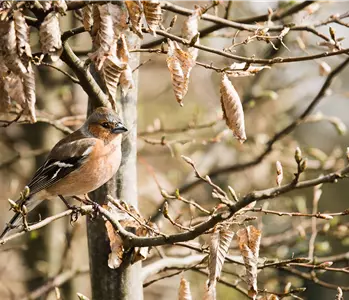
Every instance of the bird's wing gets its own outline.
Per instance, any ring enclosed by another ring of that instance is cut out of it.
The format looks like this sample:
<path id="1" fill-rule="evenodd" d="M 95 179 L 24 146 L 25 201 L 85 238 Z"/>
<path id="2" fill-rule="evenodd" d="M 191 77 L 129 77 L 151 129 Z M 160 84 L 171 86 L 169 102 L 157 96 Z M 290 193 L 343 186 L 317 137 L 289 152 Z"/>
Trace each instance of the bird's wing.
<path id="1" fill-rule="evenodd" d="M 62 140 L 54 147 L 44 164 L 38 169 L 31 180 L 28 185 L 30 192 L 29 196 L 49 187 L 56 183 L 65 177 L 70 173 L 78 169 L 87 158 L 93 149 L 93 147 L 97 141 L 95 138 L 85 138 L 78 132 L 76 132 Z"/>

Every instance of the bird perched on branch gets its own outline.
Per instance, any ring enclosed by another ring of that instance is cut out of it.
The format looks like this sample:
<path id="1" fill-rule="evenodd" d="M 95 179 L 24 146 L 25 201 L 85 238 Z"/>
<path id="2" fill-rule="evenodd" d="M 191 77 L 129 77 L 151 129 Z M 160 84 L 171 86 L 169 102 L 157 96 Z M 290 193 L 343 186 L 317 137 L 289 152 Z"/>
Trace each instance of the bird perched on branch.
<path id="1" fill-rule="evenodd" d="M 14 203 L 12 207 L 16 212 L 0 236 L 1 240 L 9 231 L 21 222 L 23 215 L 32 210 L 45 199 L 54 196 L 58 196 L 65 202 L 64 196 L 72 196 L 86 194 L 98 188 L 108 181 L 117 171 L 121 162 L 121 149 L 122 133 L 127 131 L 120 118 L 112 109 L 99 107 L 88 118 L 81 128 L 62 139 L 54 146 L 43 165 L 38 169 L 29 183 L 26 188 L 26 192 L 22 193 L 21 198 Z"/>

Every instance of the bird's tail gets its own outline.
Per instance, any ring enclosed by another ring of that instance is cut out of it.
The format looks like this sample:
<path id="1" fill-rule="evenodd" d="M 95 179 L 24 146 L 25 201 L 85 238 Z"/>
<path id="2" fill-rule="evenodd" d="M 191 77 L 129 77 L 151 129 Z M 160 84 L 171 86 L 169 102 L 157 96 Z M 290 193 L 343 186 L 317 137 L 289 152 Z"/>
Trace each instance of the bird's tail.
<path id="1" fill-rule="evenodd" d="M 0 235 L 0 240 L 8 234 L 8 232 L 15 228 L 17 228 L 23 221 L 23 217 L 21 213 L 20 212 L 16 212 L 14 216 L 11 219 L 6 225 L 3 231 Z M 25 201 L 25 205 L 27 209 L 28 213 L 29 212 L 35 208 L 36 206 L 42 202 L 42 200 L 38 200 L 33 198 L 30 198 Z M 17 200 L 16 203 L 20 203 L 21 201 L 22 200 Z"/>
<path id="2" fill-rule="evenodd" d="M 21 214 L 18 212 L 16 212 L 14 216 L 11 219 L 6 225 L 6 226 L 0 236 L 0 240 L 12 229 L 19 225 L 22 220 L 21 219 Z"/>

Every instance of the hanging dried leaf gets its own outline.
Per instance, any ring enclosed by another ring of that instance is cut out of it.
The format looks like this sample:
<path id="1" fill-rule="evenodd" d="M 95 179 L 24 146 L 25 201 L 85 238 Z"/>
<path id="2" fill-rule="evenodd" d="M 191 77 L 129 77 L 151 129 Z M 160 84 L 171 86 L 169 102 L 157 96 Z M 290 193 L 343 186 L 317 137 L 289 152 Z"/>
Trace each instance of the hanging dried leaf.
<path id="1" fill-rule="evenodd" d="M 276 163 L 276 167 L 277 175 L 276 180 L 277 186 L 280 186 L 283 179 L 283 170 L 282 165 L 280 161 L 277 161 Z"/>
<path id="2" fill-rule="evenodd" d="M 23 83 L 24 93 L 26 101 L 26 106 L 25 108 L 29 114 L 32 123 L 36 122 L 35 105 L 36 101 L 35 88 L 35 76 L 34 72 L 31 67 L 27 70 L 29 71 L 21 76 L 23 76 Z"/>
<path id="3" fill-rule="evenodd" d="M 150 222 L 146 220 L 141 216 L 137 210 L 132 207 L 131 206 L 130 210 L 133 214 L 137 216 L 137 219 L 142 221 L 142 223 L 146 224 L 153 230 L 150 230 L 144 227 L 139 225 L 136 221 L 134 221 L 137 228 L 136 233 L 137 236 L 148 237 L 154 236 L 154 232 L 153 231 L 157 232 L 160 230 L 159 229 L 156 224 Z M 149 253 L 150 249 L 149 247 L 135 247 L 133 256 L 131 262 L 134 263 L 141 260 L 145 260 L 147 257 Z"/>
<path id="4" fill-rule="evenodd" d="M 21 11 L 15 11 L 13 15 L 14 18 L 16 35 L 17 49 L 19 57 L 23 57 L 23 59 L 31 58 L 32 56 L 31 50 L 29 42 L 29 28 Z"/>
<path id="5" fill-rule="evenodd" d="M 8 21 L 8 16 L 11 9 L 12 5 L 11 1 L 1 1 L 0 4 L 0 21 Z"/>
<path id="6" fill-rule="evenodd" d="M 121 5 L 117 4 L 108 3 L 103 5 L 98 6 L 98 13 L 94 13 L 94 24 L 91 33 L 92 37 L 98 26 L 98 33 L 93 40 L 95 47 L 97 50 L 93 53 L 88 56 L 94 61 L 96 65 L 98 70 L 100 70 L 103 64 L 106 57 L 115 55 L 117 47 L 117 40 L 121 37 L 122 33 L 127 27 L 126 20 L 127 22 L 127 11 L 125 7 Z"/>
<path id="7" fill-rule="evenodd" d="M 25 105 L 25 98 L 23 86 L 22 81 L 19 75 L 17 75 L 11 72 L 12 73 L 8 74 L 4 73 L 1 80 L 3 85 L 4 93 L 1 97 L 6 97 L 1 101 L 11 101 L 6 103 L 8 104 L 6 105 L 10 105 L 12 101 L 24 107 Z M 6 98 L 9 97 L 10 99 Z"/>
<path id="8" fill-rule="evenodd" d="M 257 266 L 259 254 L 259 250 L 261 235 L 261 231 L 255 228 L 255 227 L 251 225 L 247 227 L 242 229 L 240 229 L 237 233 L 239 244 L 239 248 L 243 258 L 246 270 L 248 289 L 249 289 L 248 293 L 250 297 L 254 298 L 255 300 L 258 292 L 257 287 Z"/>
<path id="9" fill-rule="evenodd" d="M 117 234 L 116 234 L 112 225 L 109 221 L 106 221 L 105 224 L 107 230 L 107 234 L 109 239 L 111 252 L 109 254 L 108 263 L 108 267 L 112 269 L 116 269 L 121 265 L 124 251 L 123 245 L 121 237 Z"/>
<path id="10" fill-rule="evenodd" d="M 35 79 L 33 71 L 30 65 L 27 73 L 18 75 L 14 73 L 9 71 L 6 66 L 0 63 L 0 70 L 4 72 L 0 75 L 0 111 L 5 112 L 9 111 L 15 104 L 20 105 L 29 115 L 32 122 L 36 122 L 35 111 Z"/>
<path id="11" fill-rule="evenodd" d="M 1 102 L 2 102 L 1 107 L 4 110 L 9 109 L 12 101 L 19 104 L 26 109 L 30 116 L 32 122 L 36 122 L 35 113 L 35 79 L 29 59 L 31 57 L 31 53 L 29 43 L 28 29 L 25 23 L 23 15 L 19 11 L 14 13 L 14 21 L 0 22 L 0 51 L 1 59 L 4 64 L 1 69 L 2 73 L 1 80 L 2 81 L 1 88 L 4 92 Z M 21 55 L 22 61 L 19 56 L 19 55 Z"/>
<path id="12" fill-rule="evenodd" d="M 194 11 L 186 20 L 183 25 L 182 30 L 182 37 L 187 40 L 191 42 L 194 37 L 197 37 L 196 41 L 196 44 L 199 44 L 199 39 L 198 22 L 203 12 L 203 8 L 201 7 L 197 7 Z M 193 47 L 188 47 L 188 51 L 192 56 L 194 60 L 196 60 L 198 55 L 198 49 Z"/>
<path id="13" fill-rule="evenodd" d="M 68 8 L 65 0 L 57 0 L 52 2 L 55 9 L 57 11 L 62 15 L 65 15 Z"/>
<path id="14" fill-rule="evenodd" d="M 68 9 L 67 4 L 65 1 L 66 0 L 40 0 L 40 4 L 41 4 L 44 10 L 44 11 L 48 11 L 52 9 L 52 7 L 54 8 L 53 10 L 57 11 L 61 14 L 64 14 L 67 10 Z"/>
<path id="15" fill-rule="evenodd" d="M 119 221 L 121 226 L 122 226 L 127 230 L 139 236 L 143 236 L 144 237 L 153 235 L 153 233 L 148 229 L 149 227 L 155 229 L 153 230 L 158 230 L 155 224 L 146 221 L 133 206 L 129 206 L 125 203 L 119 203 L 115 200 L 113 200 L 113 204 L 109 202 L 107 208 Z M 110 241 L 111 252 L 109 255 L 108 266 L 113 269 L 118 268 L 122 262 L 124 251 L 122 240 L 117 231 L 115 231 L 113 227 L 109 221 L 106 221 L 105 225 L 107 229 L 108 236 Z M 140 260 L 146 259 L 149 251 L 149 247 L 135 247 L 131 255 L 131 262 L 132 264 Z M 140 222 L 149 226 L 146 228 L 140 225 L 139 221 Z M 138 222 L 132 217 L 130 215 L 134 216 L 139 222 Z"/>
<path id="16" fill-rule="evenodd" d="M 210 249 L 208 269 L 209 271 L 209 278 L 208 285 L 209 289 L 215 289 L 216 284 L 217 280 L 220 276 L 224 263 L 225 258 L 228 252 L 230 244 L 234 235 L 234 232 L 228 229 L 220 228 L 215 228 L 214 232 L 211 236 L 209 249 Z"/>
<path id="17" fill-rule="evenodd" d="M 198 31 L 198 22 L 203 12 L 203 10 L 201 7 L 197 7 L 194 11 L 186 20 L 183 24 L 182 31 L 182 37 L 187 40 L 191 40 L 193 37 L 197 35 Z"/>
<path id="18" fill-rule="evenodd" d="M 216 291 L 215 286 L 214 288 L 211 284 L 210 288 L 207 284 L 205 284 L 205 288 L 203 298 L 203 300 L 216 300 Z"/>
<path id="19" fill-rule="evenodd" d="M 115 104 L 117 92 L 117 86 L 119 82 L 121 74 L 127 67 L 127 64 L 122 62 L 115 56 L 110 56 L 105 59 L 105 60 L 103 64 L 102 72 L 103 76 L 106 86 L 110 101 L 113 107 L 115 107 Z"/>
<path id="20" fill-rule="evenodd" d="M 148 25 L 149 29 L 153 34 L 155 37 L 156 35 L 156 29 L 158 28 L 162 21 L 162 14 L 160 2 L 157 0 L 151 0 L 147 1 L 142 1 L 145 18 Z"/>
<path id="21" fill-rule="evenodd" d="M 58 13 L 52 10 L 45 18 L 40 27 L 39 33 L 40 37 L 41 49 L 44 54 L 49 54 L 52 60 L 53 61 L 57 61 L 62 53 L 61 30 L 60 32 L 59 18 Z"/>
<path id="22" fill-rule="evenodd" d="M 171 75 L 172 83 L 177 102 L 182 106 L 182 101 L 188 90 L 189 80 L 191 70 L 195 64 L 193 57 L 188 53 L 182 50 L 177 43 L 169 40 L 169 47 L 168 52 L 167 65 Z"/>
<path id="23" fill-rule="evenodd" d="M 221 95 L 221 104 L 223 112 L 223 116 L 225 120 L 227 125 L 232 131 L 234 135 L 241 144 L 246 140 L 245 126 L 244 121 L 244 114 L 240 98 L 234 87 L 226 75 L 223 73 L 221 81 L 220 91 Z"/>
<path id="24" fill-rule="evenodd" d="M 125 1 L 128 10 L 129 16 L 131 23 L 131 28 L 133 32 L 137 34 L 140 38 L 143 38 L 142 29 L 142 25 L 141 23 L 143 10 L 142 12 L 142 6 L 139 0 L 134 1 L 134 0 Z"/>
<path id="25" fill-rule="evenodd" d="M 125 96 L 128 94 L 129 89 L 132 89 L 134 85 L 133 77 L 132 75 L 132 71 L 131 67 L 127 64 L 126 69 L 123 71 L 122 72 L 120 78 L 120 86 L 122 95 Z"/>
<path id="26" fill-rule="evenodd" d="M 101 48 L 101 55 L 110 55 L 112 54 L 110 50 L 113 44 L 116 42 L 114 36 L 113 22 L 113 18 L 110 12 L 110 7 L 107 3 L 103 5 L 99 5 L 98 7 L 100 19 L 100 26 L 98 32 L 96 44 Z"/>
<path id="27" fill-rule="evenodd" d="M 4 79 L 2 75 L 0 78 L 0 112 L 7 112 L 10 110 L 11 106 L 11 99 L 9 94 L 5 87 L 5 83 L 6 77 Z"/>
<path id="28" fill-rule="evenodd" d="M 23 63 L 20 59 L 18 55 L 16 34 L 15 25 L 14 21 L 0 21 L 0 57 L 8 69 L 17 74 L 23 74 L 27 72 L 27 68 L 25 67 Z"/>
<path id="29" fill-rule="evenodd" d="M 86 31 L 90 31 L 92 29 L 93 23 L 93 5 L 87 5 L 82 8 L 83 19 L 83 24 L 84 28 Z"/>
<path id="30" fill-rule="evenodd" d="M 181 278 L 179 290 L 178 296 L 178 300 L 191 300 L 192 298 L 190 288 L 190 284 L 186 279 L 182 278 Z"/>
<path id="31" fill-rule="evenodd" d="M 92 27 L 90 33 L 93 39 L 93 43 L 96 44 L 96 36 L 98 32 L 100 27 L 101 19 L 98 7 L 98 5 L 94 4 L 92 6 L 92 19 L 93 17 Z"/>
<path id="32" fill-rule="evenodd" d="M 122 62 L 126 63 L 129 61 L 130 55 L 128 48 L 127 42 L 124 34 L 121 34 L 120 38 L 118 42 L 117 49 L 117 56 Z"/>
<path id="33" fill-rule="evenodd" d="M 123 3 L 124 2 L 120 2 L 115 4 L 109 3 L 107 4 L 109 8 L 110 13 L 112 17 L 113 23 L 114 34 L 114 38 L 115 40 L 119 39 L 121 35 L 128 27 L 127 22 L 128 18 L 128 14 L 127 9 Z"/>

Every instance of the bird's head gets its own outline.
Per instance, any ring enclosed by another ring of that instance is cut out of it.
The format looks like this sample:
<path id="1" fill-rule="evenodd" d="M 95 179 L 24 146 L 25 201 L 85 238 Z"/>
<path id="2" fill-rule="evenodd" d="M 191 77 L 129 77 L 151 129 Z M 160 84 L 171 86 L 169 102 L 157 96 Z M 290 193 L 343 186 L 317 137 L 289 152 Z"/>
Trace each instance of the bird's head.
<path id="1" fill-rule="evenodd" d="M 99 138 L 107 142 L 112 140 L 119 135 L 127 131 L 127 128 L 123 124 L 118 114 L 111 109 L 103 107 L 100 107 L 93 111 L 93 112 L 89 117 L 87 121 L 87 129 L 92 136 Z"/>

